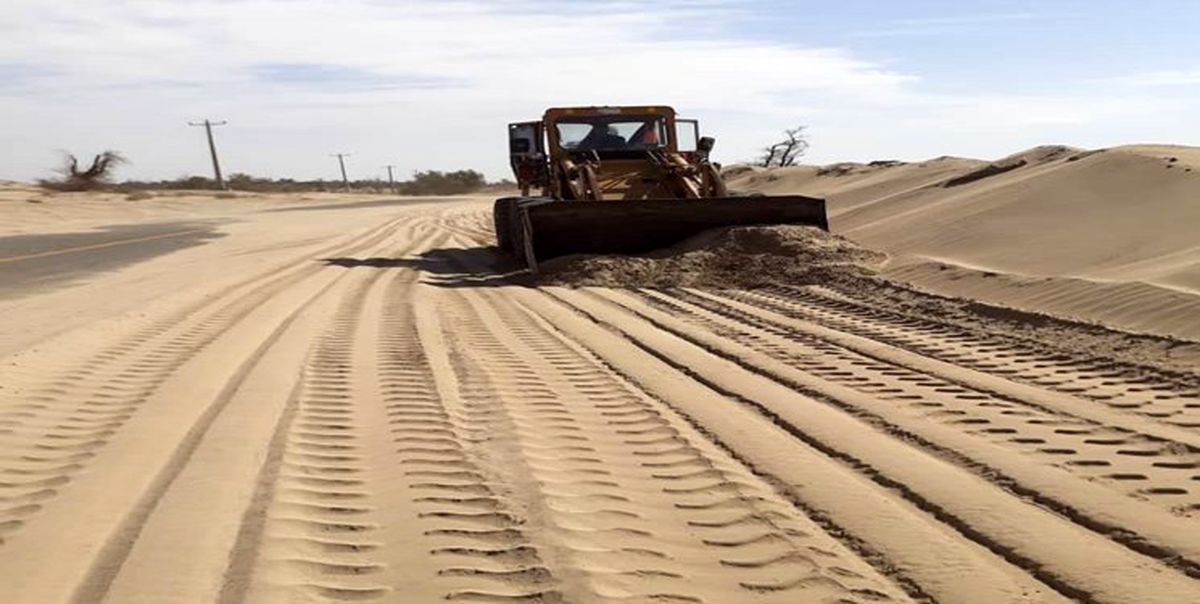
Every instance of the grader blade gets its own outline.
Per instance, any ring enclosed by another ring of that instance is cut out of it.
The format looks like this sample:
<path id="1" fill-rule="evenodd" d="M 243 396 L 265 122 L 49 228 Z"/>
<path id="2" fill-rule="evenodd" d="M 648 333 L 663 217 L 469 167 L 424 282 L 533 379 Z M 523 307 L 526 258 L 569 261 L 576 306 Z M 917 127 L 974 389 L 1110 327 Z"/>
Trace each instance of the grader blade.
<path id="1" fill-rule="evenodd" d="M 606 202 L 564 201 L 540 199 L 514 205 L 510 226 L 516 254 L 533 270 L 537 271 L 537 263 L 551 258 L 572 254 L 637 254 L 669 246 L 709 229 L 734 226 L 787 224 L 792 225 L 809 225 L 828 230 L 824 199 L 801 196 L 765 196 L 761 197 L 732 197 L 697 199 L 657 199 Z"/>

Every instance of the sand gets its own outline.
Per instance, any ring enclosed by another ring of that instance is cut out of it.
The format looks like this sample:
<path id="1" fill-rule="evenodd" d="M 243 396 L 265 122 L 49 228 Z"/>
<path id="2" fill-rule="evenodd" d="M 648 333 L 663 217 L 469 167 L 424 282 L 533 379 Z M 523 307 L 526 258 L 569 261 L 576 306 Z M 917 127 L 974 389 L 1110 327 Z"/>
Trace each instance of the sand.
<path id="1" fill-rule="evenodd" d="M 639 257 L 609 256 L 584 256 L 555 258 L 541 265 L 538 283 L 576 286 L 591 285 L 613 287 L 715 286 L 752 288 L 781 283 L 800 285 L 824 283 L 831 280 L 871 274 L 887 259 L 884 254 L 865 249 L 847 240 L 814 227 L 792 226 L 749 226 L 709 231 L 658 252 Z"/>
<path id="2" fill-rule="evenodd" d="M 365 194 L 325 193 L 271 194 L 244 192 L 180 191 L 155 191 L 128 193 L 106 192 L 57 192 L 22 183 L 0 184 L 0 211 L 4 219 L 0 224 L 0 236 L 50 231 L 66 232 L 119 224 L 179 220 L 228 219 L 239 214 L 302 205 L 315 205 L 327 203 L 349 203 L 385 199 L 390 196 Z"/>
<path id="3" fill-rule="evenodd" d="M 916 253 L 865 241 L 887 230 L 870 218 L 880 196 L 932 187 L 954 196 L 1033 170 L 1070 170 L 1034 154 L 1020 167 L 947 188 L 938 184 L 987 165 L 951 158 L 916 164 L 783 171 L 775 185 L 845 187 L 833 222 L 860 226 L 833 235 L 794 226 L 718 231 L 645 259 L 565 259 L 555 263 L 558 281 L 530 285 L 492 245 L 490 199 L 218 199 L 202 195 L 152 200 L 46 196 L 32 205 L 16 187 L 0 197 L 6 235 L 63 234 L 114 224 L 203 221 L 220 236 L 99 270 L 89 263 L 140 241 L 0 263 L 0 272 L 47 258 L 80 273 L 71 279 L 29 283 L 0 302 L 0 602 L 712 602 L 1175 603 L 1200 600 L 1200 366 L 1184 340 L 1138 335 L 960 296 L 934 296 L 897 274 Z M 937 243 L 938 232 L 900 237 L 915 247 Z M 920 203 L 895 202 L 919 215 Z"/>
<path id="4" fill-rule="evenodd" d="M 1194 225 L 1200 224 L 1200 148 L 1142 145 L 1088 151 L 1063 147 L 1039 147 L 993 162 L 948 158 L 893 165 L 840 165 L 833 168 L 803 167 L 769 171 L 746 169 L 730 181 L 733 188 L 772 193 L 807 193 L 828 197 L 833 231 L 860 244 L 887 253 L 892 258 L 884 273 L 936 292 L 978 298 L 1006 306 L 1055 314 L 1141 332 L 1200 340 L 1200 284 L 1200 241 Z"/>
<path id="5" fill-rule="evenodd" d="M 535 286 L 627 288 L 680 288 L 761 290 L 786 295 L 808 286 L 847 300 L 870 300 L 874 306 L 902 317 L 934 317 L 941 323 L 987 335 L 992 338 L 1034 342 L 1057 353 L 1096 358 L 1097 363 L 1112 359 L 1172 372 L 1190 373 L 1200 366 L 1200 343 L 1178 338 L 1126 332 L 1068 318 L 1044 310 L 1026 311 L 970 297 L 934 294 L 908 280 L 881 271 L 891 259 L 886 255 L 815 227 L 778 225 L 737 227 L 711 230 L 668 248 L 639 256 L 567 256 L 546 261 L 537 276 L 526 276 L 516 281 Z M 1173 319 L 1184 324 L 1195 317 L 1181 316 Z"/>

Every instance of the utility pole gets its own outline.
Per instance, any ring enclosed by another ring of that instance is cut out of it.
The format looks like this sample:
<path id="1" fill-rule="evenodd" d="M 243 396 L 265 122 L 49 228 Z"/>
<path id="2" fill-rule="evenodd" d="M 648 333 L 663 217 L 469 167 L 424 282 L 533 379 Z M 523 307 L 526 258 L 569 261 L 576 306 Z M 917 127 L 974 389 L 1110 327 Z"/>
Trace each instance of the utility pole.
<path id="1" fill-rule="evenodd" d="M 396 194 L 393 172 L 394 165 L 389 164 L 385 166 L 387 169 L 388 174 L 389 190 L 392 194 Z"/>
<path id="2" fill-rule="evenodd" d="M 344 161 L 344 157 L 350 156 L 352 154 L 344 153 L 337 153 L 335 154 L 331 154 L 332 157 L 337 157 L 339 162 L 343 183 L 346 191 L 350 191 L 350 186 L 348 180 Z"/>
<path id="3" fill-rule="evenodd" d="M 217 188 L 223 190 L 225 186 L 221 171 L 213 136 L 212 131 L 212 126 L 222 126 L 227 124 L 227 121 L 214 122 L 207 119 L 199 123 L 189 121 L 189 126 L 202 126 L 205 128 L 212 161 L 214 174 Z"/>

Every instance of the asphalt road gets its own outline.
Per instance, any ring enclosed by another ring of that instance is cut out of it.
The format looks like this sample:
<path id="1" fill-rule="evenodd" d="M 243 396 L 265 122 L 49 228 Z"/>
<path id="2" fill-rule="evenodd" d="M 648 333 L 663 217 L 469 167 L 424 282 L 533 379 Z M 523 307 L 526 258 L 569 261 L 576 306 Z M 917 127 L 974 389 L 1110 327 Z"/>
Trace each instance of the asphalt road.
<path id="1" fill-rule="evenodd" d="M 95 231 L 0 237 L 0 298 L 10 298 L 33 294 L 79 281 L 95 274 L 114 270 L 124 266 L 197 245 L 222 236 L 211 223 L 195 222 L 163 222 L 159 223 L 109 226 Z"/>

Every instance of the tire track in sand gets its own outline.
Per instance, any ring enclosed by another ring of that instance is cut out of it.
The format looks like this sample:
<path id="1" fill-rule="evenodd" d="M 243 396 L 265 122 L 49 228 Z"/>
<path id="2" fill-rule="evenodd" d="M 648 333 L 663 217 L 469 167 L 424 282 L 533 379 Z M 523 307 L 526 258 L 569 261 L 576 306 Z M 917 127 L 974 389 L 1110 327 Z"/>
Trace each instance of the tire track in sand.
<path id="1" fill-rule="evenodd" d="M 1007 448 L 1014 449 L 1039 462 L 1061 468 L 1139 500 L 1147 501 L 1181 516 L 1200 510 L 1200 491 L 1191 479 L 1200 463 L 1199 437 L 1172 441 L 1169 434 L 1143 432 L 1144 425 L 1121 413 L 1093 413 L 1083 417 L 1067 410 L 965 383 L 956 373 L 915 366 L 847 347 L 842 343 L 802 330 L 794 319 L 745 300 L 751 297 L 738 293 L 674 292 L 670 297 L 648 292 L 645 297 L 669 305 L 669 312 L 678 312 L 711 328 L 721 330 L 797 368 L 833 382 L 841 383 L 913 411 L 925 418 L 986 439 Z"/>
<path id="2" fill-rule="evenodd" d="M 413 270 L 376 272 L 390 277 L 387 283 L 366 284 L 348 299 L 315 350 L 306 370 L 297 410 L 286 429 L 276 491 L 265 513 L 262 544 L 252 571 L 238 570 L 239 575 L 253 574 L 246 592 L 229 591 L 224 602 L 296 600 L 330 601 L 391 600 L 402 594 L 406 601 L 558 601 L 553 579 L 522 532 L 523 525 L 472 458 L 470 417 L 441 392 L 426 350 L 439 348 L 422 341 L 413 304 Z"/>
<path id="3" fill-rule="evenodd" d="M 154 509 L 139 528 L 139 535 L 106 594 L 108 601 L 124 602 L 155 594 L 158 601 L 215 601 L 240 592 L 245 582 L 237 564 L 253 554 L 255 530 L 261 528 L 261 517 L 274 484 L 270 473 L 277 470 L 283 435 L 281 429 L 295 412 L 299 373 L 310 345 L 335 315 L 338 299 L 357 291 L 360 283 L 377 281 L 383 274 L 374 270 L 348 270 L 326 267 L 322 271 L 332 280 L 330 293 L 296 315 L 295 325 L 286 330 L 276 344 L 269 346 L 204 432 L 203 439 L 194 447 L 164 493 L 156 500 Z M 422 221 L 416 218 L 396 242 L 384 242 L 375 249 L 402 254 L 437 243 L 440 236 L 430 231 L 417 237 Z M 226 495 L 208 505 L 197 505 L 206 495 L 205 484 L 221 483 Z M 178 541 L 194 544 L 184 553 L 177 548 Z"/>
<path id="4" fill-rule="evenodd" d="M 1105 427 L 981 391 L 966 389 L 933 373 L 925 373 L 846 349 L 833 343 L 765 321 L 754 312 L 720 304 L 721 296 L 697 292 L 678 292 L 673 295 L 644 291 L 641 300 L 677 319 L 769 357 L 777 364 L 757 363 L 746 356 L 744 365 L 837 406 L 882 430 L 967 467 L 1018 496 L 1032 500 L 1138 552 L 1150 555 L 1191 574 L 1200 551 L 1189 534 L 1189 522 L 1142 505 L 1141 492 L 1112 488 L 1132 500 L 1123 500 L 1097 487 L 1120 487 L 1120 479 L 1107 484 L 1094 481 L 1090 473 L 1071 475 L 1030 466 L 1030 458 L 1061 471 L 1074 467 L 1057 465 L 1065 455 L 1037 450 L 1031 455 L 1020 436 L 1015 447 L 1003 438 L 998 443 L 993 435 L 1017 432 L 1017 428 L 994 427 L 1008 423 L 1020 426 L 1027 422 L 1063 439 L 1095 439 L 1104 429 L 1129 441 L 1139 437 L 1124 426 Z M 666 330 L 686 338 L 689 332 L 671 327 L 643 309 L 639 313 Z M 1178 473 L 1166 468 L 1159 470 L 1162 480 L 1176 479 Z M 1043 444 L 1044 448 L 1069 446 L 1070 441 Z M 1095 454 L 1112 457 L 1111 448 Z M 1157 470 L 1146 461 L 1144 471 Z M 743 358 L 736 352 L 729 352 L 735 360 Z M 622 301 L 598 291 L 601 297 Z"/>
<path id="5" fill-rule="evenodd" d="M 609 370 L 604 364 L 499 294 L 447 294 L 443 312 L 456 328 L 447 334 L 466 405 L 487 418 L 491 463 L 522 502 L 533 534 L 542 540 L 548 566 L 562 579 L 564 594 L 572 601 L 786 602 L 826 598 L 848 602 L 907 601 L 906 594 L 826 533 L 761 481 L 667 409 Z"/>
<path id="6" fill-rule="evenodd" d="M 368 290 L 381 273 L 370 279 L 360 279 L 350 286 L 306 362 L 295 403 L 281 419 L 278 455 L 268 460 L 263 496 L 271 501 L 244 521 L 255 528 L 243 527 L 242 548 L 234 552 L 221 602 L 272 601 L 296 598 L 352 601 L 378 599 L 390 590 L 377 579 L 382 565 L 374 560 L 373 552 L 381 547 L 374 535 L 380 526 L 369 517 L 376 508 L 370 503 L 371 493 L 364 477 L 365 462 L 355 389 L 353 349 L 356 332 Z M 251 584 L 253 551 L 265 558 L 255 565 L 259 573 Z M 258 551 L 259 539 L 266 539 L 266 550 Z"/>
<path id="7" fill-rule="evenodd" d="M 746 367 L 768 365 L 772 362 L 759 353 L 739 347 L 755 359 L 748 365 L 740 365 L 724 351 L 738 346 L 715 338 L 703 347 L 661 329 L 659 325 L 631 315 L 608 302 L 591 299 L 588 295 L 553 287 L 552 294 L 594 320 L 616 329 L 662 360 L 731 398 L 751 407 L 802 440 L 851 463 L 857 471 L 898 494 L 935 518 L 1070 598 L 1101 602 L 1125 602 L 1133 599 L 1168 602 L 1160 591 L 1157 596 L 1146 593 L 1138 587 L 1148 581 L 1170 586 L 1171 593 L 1185 594 L 1196 590 L 1195 582 L 1154 560 L 1140 556 L 1104 540 L 1065 519 L 1032 506 L 947 462 L 873 429 L 839 410 L 826 407 L 787 385 Z M 859 535 L 873 541 L 879 536 Z M 920 559 L 903 562 L 921 564 Z"/>
<path id="8" fill-rule="evenodd" d="M 325 320 L 335 295 L 368 275 L 322 266 L 314 280 L 322 284 L 298 306 L 288 310 L 279 326 L 266 338 L 252 341 L 255 347 L 171 455 L 170 462 L 125 524 L 130 527 L 120 539 L 110 540 L 93 565 L 93 570 L 76 595 L 76 601 L 91 602 L 103 595 L 106 601 L 123 602 L 156 594 L 158 599 L 181 601 L 213 601 L 223 592 L 229 578 L 218 573 L 231 554 L 236 558 L 243 531 L 233 522 L 240 516 L 243 522 L 255 508 L 255 480 L 263 476 L 258 464 L 241 461 L 271 458 L 272 433 L 288 413 L 297 386 L 295 368 L 302 363 L 304 351 L 316 328 Z M 413 249 L 429 242 L 412 234 L 421 221 L 412 221 L 398 234 L 402 237 L 400 247 L 386 240 L 363 250 Z M 207 494 L 204 485 L 210 482 L 221 483 L 227 495 L 208 506 L 194 504 Z M 185 554 L 177 548 L 178 541 L 195 544 Z"/>
<path id="9" fill-rule="evenodd" d="M 264 282 L 260 276 L 249 278 L 136 330 L 116 344 L 89 351 L 86 344 L 75 353 L 75 366 L 63 372 L 61 358 L 26 360 L 0 377 L 10 393 L 0 397 L 0 547 L 6 542 L 4 538 L 24 525 L 69 483 L 72 475 L 82 470 L 117 433 L 150 396 L 176 370 L 273 295 L 313 273 L 313 269 L 288 270 Z M 326 248 L 320 254 L 341 250 L 352 253 L 380 241 L 395 224 L 390 223 L 371 230 L 348 243 Z"/>
<path id="10" fill-rule="evenodd" d="M 0 552 L 0 565 L 19 578 L 1 588 L 14 601 L 61 601 L 67 597 L 48 595 L 81 587 L 76 597 L 93 602 L 106 590 L 141 533 L 143 522 L 205 435 L 208 427 L 219 417 L 226 401 L 263 351 L 312 300 L 337 280 L 310 280 L 316 274 L 335 275 L 314 261 L 284 270 L 277 279 L 228 288 L 226 297 L 208 300 L 152 325 L 164 327 L 145 341 L 150 355 L 174 354 L 169 363 L 149 366 L 133 355 L 143 349 L 118 344 L 118 353 L 127 350 L 131 360 L 119 355 L 104 355 L 98 362 L 126 363 L 146 372 L 152 367 L 158 371 L 134 383 L 126 373 L 134 369 L 119 369 L 115 383 L 138 386 L 122 392 L 135 408 L 117 407 L 124 414 L 125 430 L 91 446 L 88 463 L 98 467 L 76 483 L 63 476 L 56 488 L 70 495 L 47 502 L 44 522 L 28 524 Z M 80 384 L 81 404 L 65 397 L 63 407 L 78 404 L 85 413 L 95 406 L 112 407 L 106 381 L 89 382 L 91 374 L 106 375 L 94 370 L 85 370 Z M 351 252 L 366 249 L 397 233 L 388 233 L 389 223 L 329 249 Z M 144 443 L 146 451 L 158 451 L 141 464 L 118 463 L 123 449 L 138 448 Z M 212 347 L 259 351 L 244 359 L 222 355 Z M 194 379 L 219 365 L 219 375 L 233 375 L 230 382 Z M 53 520 L 68 516 L 89 530 L 79 532 Z M 36 545 L 57 542 L 61 547 L 57 554 Z M 164 414 L 180 416 L 168 424 L 157 424 Z M 55 563 L 43 564 L 38 561 L 53 553 Z M 58 410 L 45 404 L 42 409 Z"/>
<path id="11" fill-rule="evenodd" d="M 1109 408 L 1186 429 L 1200 429 L 1200 376 L 1180 374 L 1098 358 L 1085 358 L 1043 348 L 1026 341 L 1013 341 L 920 317 L 910 316 L 878 307 L 866 299 L 860 300 L 820 287 L 778 287 L 754 292 L 740 292 L 736 299 L 760 305 L 785 314 L 884 342 L 922 354 L 1096 402 Z"/>

